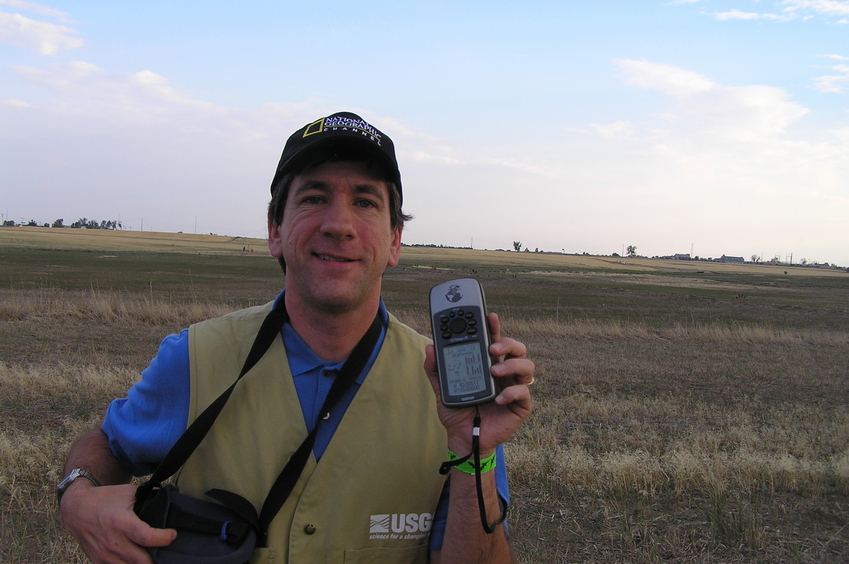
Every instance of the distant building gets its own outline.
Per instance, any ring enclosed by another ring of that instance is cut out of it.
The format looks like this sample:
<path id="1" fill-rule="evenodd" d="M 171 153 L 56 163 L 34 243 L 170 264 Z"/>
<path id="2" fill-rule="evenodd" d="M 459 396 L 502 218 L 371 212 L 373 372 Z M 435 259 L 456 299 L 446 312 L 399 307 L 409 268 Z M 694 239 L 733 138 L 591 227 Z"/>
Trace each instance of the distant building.
<path id="1" fill-rule="evenodd" d="M 689 253 L 685 253 L 687 254 L 674 254 L 672 258 L 674 259 L 672 260 L 691 260 L 691 257 Z"/>
<path id="2" fill-rule="evenodd" d="M 745 261 L 743 257 L 739 257 L 723 255 L 718 260 L 718 262 L 731 263 L 744 263 Z"/>

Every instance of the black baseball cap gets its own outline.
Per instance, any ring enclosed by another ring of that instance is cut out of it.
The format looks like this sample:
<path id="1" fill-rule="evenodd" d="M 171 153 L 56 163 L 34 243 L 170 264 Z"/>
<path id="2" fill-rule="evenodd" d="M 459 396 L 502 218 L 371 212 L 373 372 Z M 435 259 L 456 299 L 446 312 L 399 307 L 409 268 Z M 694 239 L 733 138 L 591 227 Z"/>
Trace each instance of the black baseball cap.
<path id="1" fill-rule="evenodd" d="M 282 153 L 271 187 L 272 194 L 280 178 L 285 174 L 300 167 L 319 149 L 332 153 L 334 148 L 338 146 L 342 154 L 354 148 L 373 159 L 381 165 L 388 177 L 387 180 L 395 183 L 401 196 L 401 182 L 399 169 L 392 140 L 385 134 L 356 114 L 349 112 L 339 112 L 307 124 L 289 137 Z"/>

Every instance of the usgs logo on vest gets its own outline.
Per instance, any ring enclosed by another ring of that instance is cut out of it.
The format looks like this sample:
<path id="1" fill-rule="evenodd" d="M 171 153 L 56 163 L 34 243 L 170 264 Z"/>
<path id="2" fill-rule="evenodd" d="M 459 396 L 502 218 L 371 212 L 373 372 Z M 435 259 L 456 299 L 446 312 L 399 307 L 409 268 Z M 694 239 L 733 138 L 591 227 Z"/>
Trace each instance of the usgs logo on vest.
<path id="1" fill-rule="evenodd" d="M 431 513 L 424 513 L 420 514 L 386 514 L 370 515 L 369 540 L 406 540 L 423 538 L 431 531 L 433 517 Z"/>

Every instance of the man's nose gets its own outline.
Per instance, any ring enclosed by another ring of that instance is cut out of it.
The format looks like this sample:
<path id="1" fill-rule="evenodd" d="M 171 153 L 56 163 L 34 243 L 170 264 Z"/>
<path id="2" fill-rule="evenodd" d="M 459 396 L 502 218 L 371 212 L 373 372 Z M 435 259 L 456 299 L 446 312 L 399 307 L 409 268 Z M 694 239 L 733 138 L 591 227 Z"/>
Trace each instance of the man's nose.
<path id="1" fill-rule="evenodd" d="M 329 236 L 340 237 L 349 237 L 354 235 L 354 211 L 352 206 L 347 202 L 340 199 L 336 199 L 326 208 L 321 230 Z"/>

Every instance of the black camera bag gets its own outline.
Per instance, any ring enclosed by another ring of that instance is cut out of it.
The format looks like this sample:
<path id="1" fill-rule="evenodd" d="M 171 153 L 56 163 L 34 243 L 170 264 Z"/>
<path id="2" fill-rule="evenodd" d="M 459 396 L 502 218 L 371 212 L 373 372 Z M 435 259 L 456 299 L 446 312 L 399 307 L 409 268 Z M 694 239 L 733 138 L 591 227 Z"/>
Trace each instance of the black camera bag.
<path id="1" fill-rule="evenodd" d="M 210 490 L 206 495 L 222 503 L 206 501 L 182 494 L 173 484 L 155 486 L 151 484 L 146 497 L 141 499 L 137 491 L 138 517 L 153 527 L 177 529 L 178 535 L 172 543 L 164 547 L 152 547 L 148 549 L 154 561 L 158 564 L 208 563 L 213 564 L 243 564 L 249 561 L 257 544 L 259 533 L 259 524 L 254 507 L 241 496 L 222 490 Z"/>

